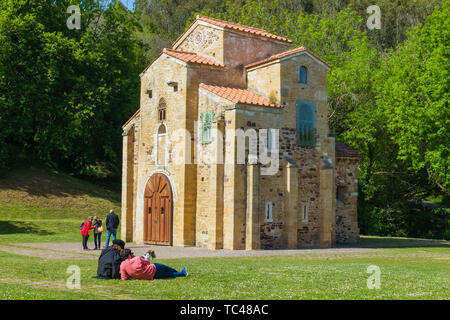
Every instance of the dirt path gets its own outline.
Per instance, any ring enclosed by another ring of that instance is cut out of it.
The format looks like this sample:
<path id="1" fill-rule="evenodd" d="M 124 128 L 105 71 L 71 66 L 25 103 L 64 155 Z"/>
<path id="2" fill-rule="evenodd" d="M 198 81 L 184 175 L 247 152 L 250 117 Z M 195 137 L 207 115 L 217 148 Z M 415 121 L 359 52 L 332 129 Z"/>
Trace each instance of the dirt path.
<path id="1" fill-rule="evenodd" d="M 244 257 L 267 256 L 314 254 L 341 254 L 370 252 L 377 251 L 377 249 L 357 248 L 340 248 L 318 249 L 293 249 L 271 250 L 253 250 L 249 251 L 245 250 L 212 250 L 204 248 L 190 247 L 177 247 L 141 245 L 131 244 L 126 245 L 137 255 L 143 255 L 151 248 L 155 250 L 158 259 L 196 258 L 221 257 Z M 4 246 L 1 250 L 28 256 L 34 256 L 49 259 L 97 259 L 101 250 L 82 251 L 80 243 L 12 243 Z"/>
<path id="2" fill-rule="evenodd" d="M 85 254 L 80 253 L 80 254 L 70 252 L 66 252 L 44 248 L 41 248 L 33 246 L 29 246 L 29 244 L 4 244 L 0 249 L 2 251 L 22 255 L 42 258 L 50 260 L 69 260 L 92 259 L 97 259 L 98 257 L 97 255 Z"/>

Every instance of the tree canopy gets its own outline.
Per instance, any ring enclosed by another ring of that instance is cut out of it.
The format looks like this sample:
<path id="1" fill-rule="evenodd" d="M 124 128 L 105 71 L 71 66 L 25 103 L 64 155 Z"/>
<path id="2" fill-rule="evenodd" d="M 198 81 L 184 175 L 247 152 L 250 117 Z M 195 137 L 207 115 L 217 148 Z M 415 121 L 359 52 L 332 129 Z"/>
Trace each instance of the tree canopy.
<path id="1" fill-rule="evenodd" d="M 365 156 L 360 163 L 358 209 L 361 232 L 369 234 L 415 236 L 449 238 L 450 195 L 449 150 L 450 143 L 449 78 L 449 0 L 379 0 L 376 4 L 381 8 L 381 29 L 368 30 L 366 22 L 369 16 L 366 9 L 373 4 L 371 0 L 238 0 L 225 2 L 218 0 L 135 0 L 135 11 L 128 11 L 119 1 L 81 0 L 76 1 L 62 0 L 3 0 L 0 5 L 0 171 L 23 159 L 76 174 L 95 176 L 105 172 L 119 179 L 121 164 L 121 126 L 139 107 L 139 72 L 166 47 L 170 45 L 199 14 L 260 28 L 293 40 L 293 47 L 304 45 L 331 64 L 328 77 L 329 125 L 339 139 Z M 68 5 L 78 5 L 81 10 L 81 29 L 69 30 L 66 25 Z"/>

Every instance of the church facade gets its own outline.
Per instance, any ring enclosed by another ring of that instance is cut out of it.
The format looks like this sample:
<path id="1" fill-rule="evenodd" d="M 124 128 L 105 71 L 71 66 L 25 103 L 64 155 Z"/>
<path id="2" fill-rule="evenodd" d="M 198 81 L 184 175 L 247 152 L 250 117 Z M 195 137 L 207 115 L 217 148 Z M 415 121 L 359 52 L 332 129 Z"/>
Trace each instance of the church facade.
<path id="1" fill-rule="evenodd" d="M 207 17 L 199 16 L 169 49 L 165 49 L 140 75 L 141 81 L 140 109 L 123 125 L 122 232 L 122 239 L 142 243 L 177 246 L 196 246 L 214 249 L 325 248 L 341 242 L 351 242 L 359 240 L 357 217 L 357 172 L 360 155 L 334 138 L 328 127 L 327 76 L 328 64 L 305 47 L 291 48 L 291 40 L 258 29 Z"/>

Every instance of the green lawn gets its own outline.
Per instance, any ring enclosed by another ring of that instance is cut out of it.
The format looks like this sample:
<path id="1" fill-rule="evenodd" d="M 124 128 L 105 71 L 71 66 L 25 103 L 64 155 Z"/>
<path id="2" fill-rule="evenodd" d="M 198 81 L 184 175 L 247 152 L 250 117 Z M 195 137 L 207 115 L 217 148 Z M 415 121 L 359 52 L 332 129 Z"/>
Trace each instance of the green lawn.
<path id="1" fill-rule="evenodd" d="M 81 242 L 81 237 L 79 227 L 82 220 L 78 219 L 37 219 L 33 220 L 29 219 L 15 219 L 13 220 L 0 220 L 0 243 L 24 243 L 34 242 L 38 243 L 43 242 Z M 102 241 L 105 241 L 106 237 L 106 233 L 105 231 L 102 237 Z M 116 234 L 120 237 L 120 225 Z M 93 241 L 93 237 L 90 237 L 90 241 Z M 104 216 L 102 219 L 104 222 Z"/>
<path id="2" fill-rule="evenodd" d="M 120 213 L 120 196 L 116 194 L 69 176 L 33 169 L 23 171 L 12 172 L 8 179 L 0 180 L 0 299 L 225 299 L 450 299 L 450 242 L 419 239 L 364 237 L 355 247 L 381 248 L 374 252 L 359 253 L 305 254 L 294 256 L 231 258 L 208 258 L 161 260 L 157 261 L 178 268 L 187 266 L 190 277 L 171 280 L 137 281 L 99 280 L 91 278 L 96 274 L 97 260 L 52 260 L 9 253 L 6 243 L 29 242 L 53 242 L 80 241 L 78 224 L 89 215 L 99 215 L 103 220 L 111 207 Z M 70 265 L 78 265 L 81 270 L 81 290 L 70 290 L 65 285 L 69 274 L 65 272 Z M 379 290 L 366 288 L 369 275 L 366 271 L 369 265 L 377 265 L 381 270 L 381 286 Z"/>
<path id="3" fill-rule="evenodd" d="M 48 260 L 32 257 L 21 256 L 0 251 L 0 275 L 0 299 L 450 299 L 450 253 L 448 248 L 438 247 L 420 247 L 418 248 L 386 249 L 368 253 L 334 254 L 308 254 L 293 256 L 230 258 L 176 259 L 157 261 L 178 268 L 186 265 L 190 274 L 188 278 L 179 278 L 171 280 L 138 281 L 100 280 L 90 278 L 96 274 L 97 260 Z M 78 265 L 81 269 L 81 290 L 67 289 L 64 284 L 69 276 L 66 272 L 69 265 Z M 381 270 L 381 286 L 380 290 L 367 288 L 367 278 L 371 275 L 366 272 L 368 265 L 377 265 Z"/>
<path id="4" fill-rule="evenodd" d="M 0 242 L 61 242 L 80 241 L 79 224 L 89 216 L 99 216 L 103 221 L 111 208 L 120 215 L 120 195 L 100 187 L 65 174 L 50 172 L 42 169 L 32 168 L 26 169 L 18 169 L 10 172 L 7 178 L 0 179 Z"/>

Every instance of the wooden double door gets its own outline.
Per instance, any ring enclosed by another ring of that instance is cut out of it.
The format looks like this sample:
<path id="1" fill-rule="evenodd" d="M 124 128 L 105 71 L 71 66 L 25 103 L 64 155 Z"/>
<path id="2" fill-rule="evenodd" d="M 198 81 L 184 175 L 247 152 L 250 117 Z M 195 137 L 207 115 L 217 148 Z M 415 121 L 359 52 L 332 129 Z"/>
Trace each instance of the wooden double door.
<path id="1" fill-rule="evenodd" d="M 162 245 L 172 245 L 172 193 L 169 181 L 165 175 L 161 174 L 153 174 L 147 184 L 144 195 L 144 242 L 151 244 Z"/>

